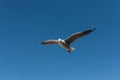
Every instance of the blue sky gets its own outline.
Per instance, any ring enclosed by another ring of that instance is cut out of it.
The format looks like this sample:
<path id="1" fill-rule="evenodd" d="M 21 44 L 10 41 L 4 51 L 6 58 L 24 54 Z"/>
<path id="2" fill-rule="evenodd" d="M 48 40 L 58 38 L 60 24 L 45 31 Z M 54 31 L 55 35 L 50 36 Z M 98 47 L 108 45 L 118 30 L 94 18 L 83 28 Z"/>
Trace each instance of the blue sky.
<path id="1" fill-rule="evenodd" d="M 119 38 L 120 30 L 120 9 L 120 0 L 108 0 L 110 1 L 102 0 L 18 0 L 1 0 L 0 3 L 0 60 L 0 80 L 120 80 L 120 36 Z M 62 38 L 64 39 L 75 32 L 83 31 L 94 27 L 98 28 L 94 32 L 78 40 L 71 45 L 77 49 L 70 54 L 63 49 L 59 46 L 50 45 L 46 46 L 38 44 L 42 41 L 49 39 L 55 39 Z"/>

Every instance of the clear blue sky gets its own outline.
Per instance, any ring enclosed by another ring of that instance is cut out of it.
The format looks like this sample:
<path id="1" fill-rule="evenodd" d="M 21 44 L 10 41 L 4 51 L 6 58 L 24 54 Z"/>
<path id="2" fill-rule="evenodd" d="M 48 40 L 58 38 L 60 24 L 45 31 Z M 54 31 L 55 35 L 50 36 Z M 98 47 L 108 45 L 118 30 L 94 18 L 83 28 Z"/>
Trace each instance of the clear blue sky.
<path id="1" fill-rule="evenodd" d="M 1 0 L 0 3 L 0 80 L 120 80 L 120 0 L 62 0 Z M 71 34 L 75 32 L 83 31 L 89 29 L 94 27 L 98 28 L 94 32 L 78 40 L 71 45 L 77 49 L 70 54 L 63 49 L 59 46 L 50 45 L 46 46 L 38 44 L 41 42 L 48 39 L 52 39 L 65 38 Z"/>

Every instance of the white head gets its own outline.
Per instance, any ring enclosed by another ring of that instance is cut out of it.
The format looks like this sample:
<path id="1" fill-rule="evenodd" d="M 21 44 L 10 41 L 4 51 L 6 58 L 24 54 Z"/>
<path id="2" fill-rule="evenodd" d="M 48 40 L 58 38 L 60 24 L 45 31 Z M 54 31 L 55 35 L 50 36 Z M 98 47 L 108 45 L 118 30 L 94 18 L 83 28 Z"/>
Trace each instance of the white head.
<path id="1" fill-rule="evenodd" d="M 62 42 L 66 42 L 64 40 L 59 38 L 58 41 Z"/>
<path id="2" fill-rule="evenodd" d="M 63 40 L 59 38 L 58 41 L 59 41 Z"/>

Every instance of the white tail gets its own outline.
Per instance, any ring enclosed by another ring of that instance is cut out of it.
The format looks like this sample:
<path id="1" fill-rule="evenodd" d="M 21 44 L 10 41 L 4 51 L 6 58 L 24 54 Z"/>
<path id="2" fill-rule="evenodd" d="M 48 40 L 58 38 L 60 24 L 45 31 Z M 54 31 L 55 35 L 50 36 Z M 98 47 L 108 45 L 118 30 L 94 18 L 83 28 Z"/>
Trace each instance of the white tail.
<path id="1" fill-rule="evenodd" d="M 70 47 L 70 51 L 74 51 L 75 49 L 76 48 Z"/>

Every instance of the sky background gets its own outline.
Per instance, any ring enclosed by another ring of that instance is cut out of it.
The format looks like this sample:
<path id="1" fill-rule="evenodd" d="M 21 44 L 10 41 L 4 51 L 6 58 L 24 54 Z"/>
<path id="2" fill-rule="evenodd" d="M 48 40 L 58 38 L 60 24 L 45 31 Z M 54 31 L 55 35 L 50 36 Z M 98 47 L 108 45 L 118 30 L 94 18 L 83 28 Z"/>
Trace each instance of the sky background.
<path id="1" fill-rule="evenodd" d="M 120 80 L 120 0 L 0 0 L 0 80 Z M 77 49 L 70 54 L 59 46 L 49 45 L 40 45 L 40 42 L 49 39 L 56 39 L 60 38 L 64 39 L 70 35 L 75 32 L 79 32 L 93 28 L 94 26 L 97 30 L 88 35 L 78 40 L 71 45 Z"/>

